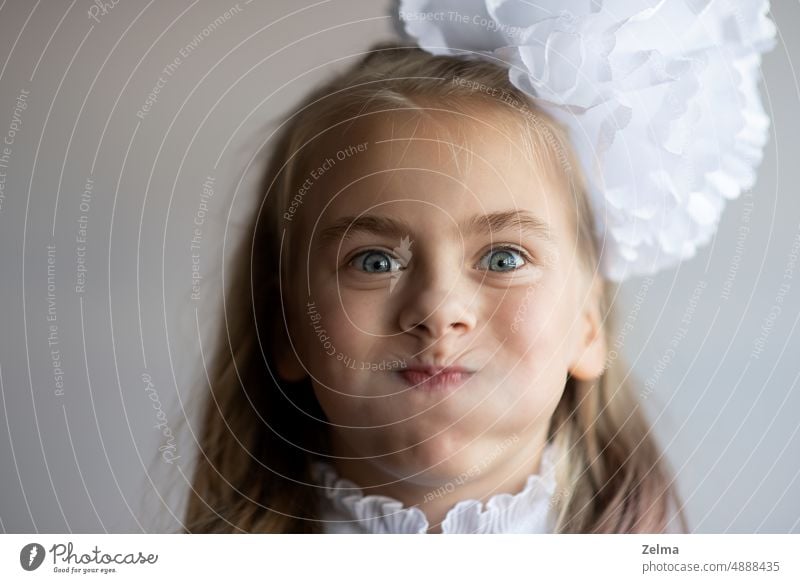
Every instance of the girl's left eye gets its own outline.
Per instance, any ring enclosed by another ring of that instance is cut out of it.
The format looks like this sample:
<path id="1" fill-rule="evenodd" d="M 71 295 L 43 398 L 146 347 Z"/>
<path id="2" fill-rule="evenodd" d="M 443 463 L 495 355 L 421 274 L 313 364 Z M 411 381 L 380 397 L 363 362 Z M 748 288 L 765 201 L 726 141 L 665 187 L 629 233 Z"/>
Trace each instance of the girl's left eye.
<path id="1" fill-rule="evenodd" d="M 479 266 L 482 269 L 488 269 L 492 271 L 504 272 L 512 271 L 518 269 L 527 263 L 525 255 L 522 251 L 508 247 L 504 247 L 491 250 L 480 259 Z"/>
<path id="2" fill-rule="evenodd" d="M 350 260 L 349 264 L 367 273 L 388 273 L 398 271 L 403 267 L 394 257 L 387 253 L 379 250 L 368 250 L 355 256 Z"/>

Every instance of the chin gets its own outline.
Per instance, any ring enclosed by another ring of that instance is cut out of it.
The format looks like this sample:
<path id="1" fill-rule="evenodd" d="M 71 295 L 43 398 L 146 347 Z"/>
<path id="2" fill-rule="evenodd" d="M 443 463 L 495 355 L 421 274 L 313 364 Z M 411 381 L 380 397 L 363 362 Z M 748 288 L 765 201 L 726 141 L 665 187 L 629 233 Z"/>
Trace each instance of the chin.
<path id="1" fill-rule="evenodd" d="M 478 443 L 474 442 L 470 444 L 469 439 L 457 440 L 443 434 L 436 437 L 418 443 L 408 448 L 396 462 L 400 467 L 394 473 L 400 473 L 410 481 L 420 484 L 438 486 L 459 477 L 463 480 L 473 479 L 488 468 L 487 461 L 491 462 L 486 455 L 482 455 Z"/>

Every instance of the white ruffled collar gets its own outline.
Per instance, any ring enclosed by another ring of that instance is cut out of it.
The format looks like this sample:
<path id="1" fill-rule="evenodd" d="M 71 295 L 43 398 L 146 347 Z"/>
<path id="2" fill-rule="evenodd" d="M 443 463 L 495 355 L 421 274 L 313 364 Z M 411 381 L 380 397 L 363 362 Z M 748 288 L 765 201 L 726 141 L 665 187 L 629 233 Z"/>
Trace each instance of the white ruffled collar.
<path id="1" fill-rule="evenodd" d="M 556 453 L 554 444 L 548 443 L 544 448 L 539 472 L 529 476 L 523 489 L 516 494 L 501 493 L 490 497 L 485 506 L 478 500 L 464 500 L 457 503 L 448 511 L 442 525 L 442 533 L 512 533 L 525 534 L 554 532 L 556 513 L 551 501 L 555 490 L 555 469 Z M 340 478 L 332 465 L 323 461 L 314 461 L 311 466 L 312 478 L 320 487 L 320 519 L 325 533 L 427 533 L 429 523 L 423 511 L 416 506 L 406 507 L 397 499 L 380 495 L 365 495 L 358 485 L 345 478 Z"/>

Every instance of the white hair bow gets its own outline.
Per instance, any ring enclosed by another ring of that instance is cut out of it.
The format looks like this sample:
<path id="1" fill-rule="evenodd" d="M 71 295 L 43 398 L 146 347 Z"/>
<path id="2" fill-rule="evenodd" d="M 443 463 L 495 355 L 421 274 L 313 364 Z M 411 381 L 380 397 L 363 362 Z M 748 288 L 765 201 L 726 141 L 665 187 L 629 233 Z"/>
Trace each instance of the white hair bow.
<path id="1" fill-rule="evenodd" d="M 507 63 L 511 82 L 568 129 L 573 146 L 587 180 L 601 251 L 601 268 L 605 276 L 618 282 L 632 275 L 652 274 L 691 256 L 714 235 L 725 201 L 752 187 L 770 126 L 758 93 L 760 57 L 775 45 L 775 26 L 767 16 L 769 0 L 454 0 L 400 0 L 398 14 L 405 31 L 431 54 L 473 55 Z"/>

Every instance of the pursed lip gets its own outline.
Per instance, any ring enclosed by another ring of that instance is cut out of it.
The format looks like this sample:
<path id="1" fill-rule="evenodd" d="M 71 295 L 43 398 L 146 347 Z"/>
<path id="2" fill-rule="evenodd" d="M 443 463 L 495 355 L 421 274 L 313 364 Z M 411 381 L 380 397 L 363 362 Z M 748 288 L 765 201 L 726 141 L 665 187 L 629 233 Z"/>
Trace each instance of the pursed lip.
<path id="1" fill-rule="evenodd" d="M 473 373 L 473 370 L 460 366 L 440 366 L 420 364 L 416 364 L 398 370 L 402 371 L 412 371 L 424 373 L 429 376 L 433 376 L 442 373 Z"/>
<path id="2" fill-rule="evenodd" d="M 460 366 L 440 367 L 429 365 L 416 365 L 395 371 L 413 388 L 424 390 L 435 390 L 450 389 L 458 387 L 471 377 L 475 371 Z"/>

